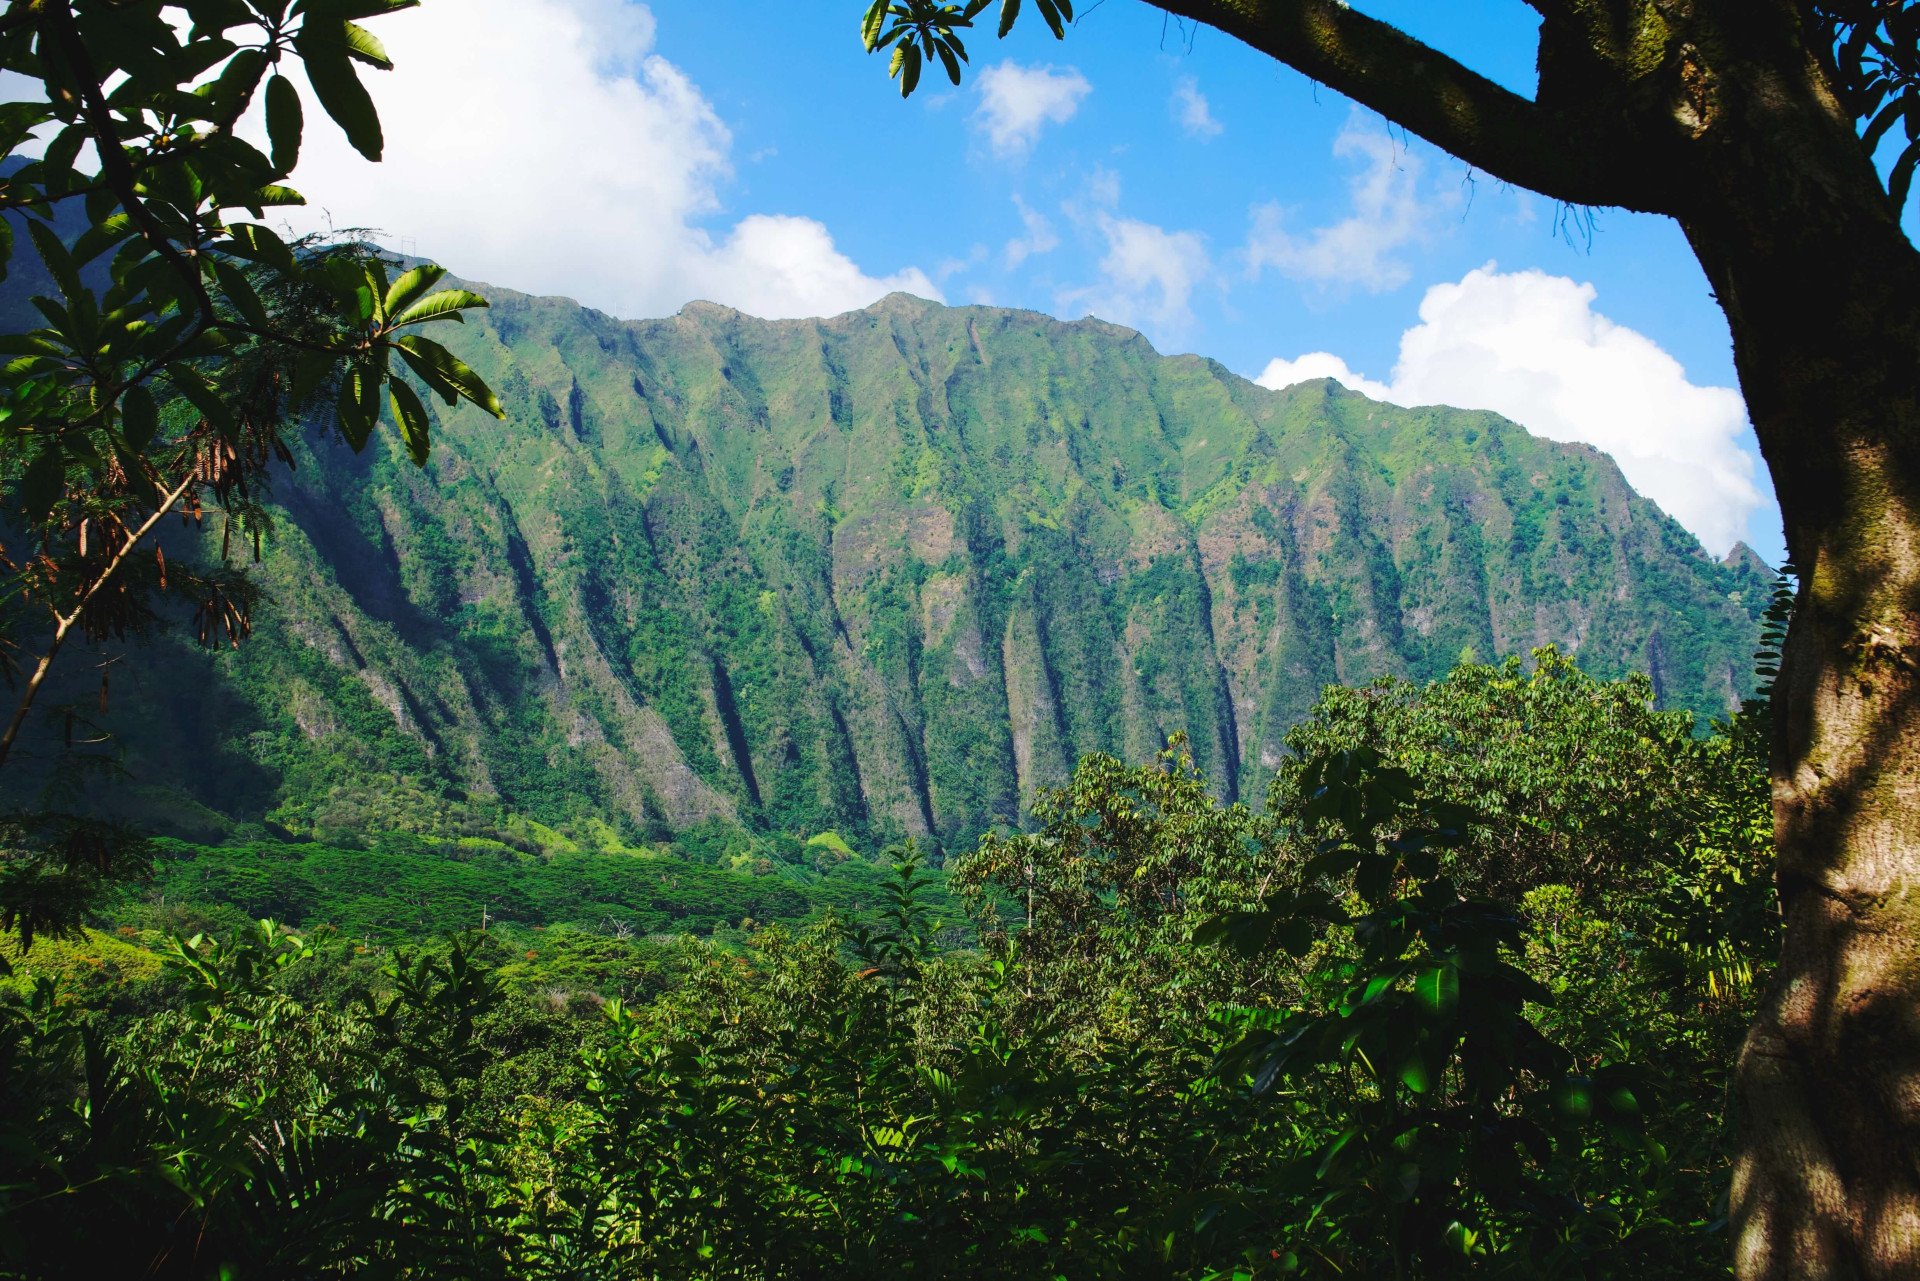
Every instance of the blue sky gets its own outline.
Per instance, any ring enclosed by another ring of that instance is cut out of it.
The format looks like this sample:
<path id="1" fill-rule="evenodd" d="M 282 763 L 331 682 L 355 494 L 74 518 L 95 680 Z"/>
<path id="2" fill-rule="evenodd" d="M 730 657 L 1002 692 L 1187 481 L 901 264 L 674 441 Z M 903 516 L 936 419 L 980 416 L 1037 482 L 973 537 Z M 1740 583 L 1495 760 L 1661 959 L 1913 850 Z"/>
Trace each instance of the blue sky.
<path id="1" fill-rule="evenodd" d="M 1542 434 L 1597 443 L 1718 554 L 1740 536 L 1772 560 L 1783 556 L 1777 514 L 1739 404 L 1726 325 L 1677 226 L 1663 219 L 1602 210 L 1590 232 L 1543 199 L 1479 174 L 1215 31 L 1182 29 L 1139 0 L 1087 4 L 1065 43 L 1030 16 L 1005 43 L 984 29 L 972 43 L 973 73 L 960 91 L 931 74 L 905 103 L 857 42 L 858 0 L 652 0 L 427 0 L 422 9 L 374 22 L 400 66 L 374 84 L 390 140 L 388 163 L 374 170 L 317 133 L 295 180 L 336 223 L 378 226 L 392 243 L 494 284 L 573 297 L 621 316 L 660 315 L 702 296 L 766 315 L 826 314 L 865 304 L 890 288 L 1134 324 L 1165 351 L 1197 351 L 1269 383 L 1331 371 L 1375 395 L 1497 408 Z M 1360 0 L 1358 7 L 1403 27 L 1513 89 L 1531 93 L 1535 20 L 1521 0 Z"/>

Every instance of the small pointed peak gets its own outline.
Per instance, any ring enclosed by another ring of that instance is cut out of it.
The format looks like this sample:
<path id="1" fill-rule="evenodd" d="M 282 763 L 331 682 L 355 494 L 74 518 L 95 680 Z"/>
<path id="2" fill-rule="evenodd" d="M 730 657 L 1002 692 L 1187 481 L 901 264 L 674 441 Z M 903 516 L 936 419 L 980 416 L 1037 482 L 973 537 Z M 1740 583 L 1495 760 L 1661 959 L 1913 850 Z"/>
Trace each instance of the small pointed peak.
<path id="1" fill-rule="evenodd" d="M 1739 540 L 1721 561 L 1722 566 L 1770 575 L 1777 572 L 1747 544 Z"/>

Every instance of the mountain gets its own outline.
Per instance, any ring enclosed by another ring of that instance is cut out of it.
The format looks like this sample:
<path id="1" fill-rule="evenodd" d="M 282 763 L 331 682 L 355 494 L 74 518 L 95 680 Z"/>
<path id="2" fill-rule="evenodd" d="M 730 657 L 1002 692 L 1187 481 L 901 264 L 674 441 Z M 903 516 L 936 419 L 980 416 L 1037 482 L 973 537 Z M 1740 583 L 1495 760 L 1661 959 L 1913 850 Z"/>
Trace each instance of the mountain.
<path id="1" fill-rule="evenodd" d="M 1544 441 L 1492 413 L 1382 405 L 1325 380 L 1269 392 L 1198 356 L 1163 356 L 1131 329 L 990 307 L 947 308 L 901 294 L 835 319 L 769 322 L 700 302 L 667 319 L 623 322 L 568 301 L 478 285 L 494 308 L 446 340 L 490 380 L 510 412 L 504 423 L 465 408 L 437 420 L 434 460 L 418 471 L 379 440 L 362 455 L 310 434 L 274 488 L 283 519 L 259 569 L 269 596 L 254 640 L 233 654 L 197 655 L 175 639 L 136 661 L 111 718 L 126 742 L 128 783 L 170 830 L 204 833 L 241 818 L 326 836 L 382 825 L 457 827 L 482 811 L 564 832 L 618 830 L 627 838 L 744 827 L 878 840 L 910 833 L 956 849 L 993 823 L 1018 823 L 1035 786 L 1059 782 L 1088 751 L 1144 760 L 1178 730 L 1224 794 L 1257 801 L 1295 723 L 1325 683 L 1439 676 L 1464 655 L 1490 659 L 1557 643 L 1598 675 L 1650 670 L 1661 703 L 1721 715 L 1742 696 L 1771 575 L 1745 548 L 1718 564 L 1592 448 Z"/>

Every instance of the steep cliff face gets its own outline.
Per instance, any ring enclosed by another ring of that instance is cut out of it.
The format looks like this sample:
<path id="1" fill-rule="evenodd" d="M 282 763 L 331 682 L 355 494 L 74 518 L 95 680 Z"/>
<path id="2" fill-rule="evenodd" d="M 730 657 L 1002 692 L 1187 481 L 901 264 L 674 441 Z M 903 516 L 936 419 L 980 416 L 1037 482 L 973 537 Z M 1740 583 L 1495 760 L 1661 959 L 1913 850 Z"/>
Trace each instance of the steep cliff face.
<path id="1" fill-rule="evenodd" d="M 1598 674 L 1650 669 L 1664 703 L 1718 715 L 1742 694 L 1767 579 L 1751 555 L 1717 565 L 1592 449 L 1544 442 L 1490 413 L 1388 407 L 1323 381 L 1269 393 L 1196 356 L 1162 357 L 1132 330 L 993 308 L 946 308 L 901 295 L 833 320 L 768 322 L 702 303 L 665 320 L 621 322 L 570 303 L 486 287 L 494 310 L 452 342 L 501 392 L 507 423 L 467 410 L 444 417 L 425 473 L 385 453 L 312 440 L 276 489 L 286 520 L 262 573 L 273 599 L 254 645 L 208 664 L 230 708 L 207 727 L 259 775 L 247 805 L 313 828 L 379 777 L 411 795 L 485 798 L 548 821 L 596 813 L 629 827 L 733 819 L 788 829 L 927 835 L 950 848 L 1022 815 L 1024 802 L 1091 750 L 1143 759 L 1181 730 L 1225 791 L 1256 800 L 1293 725 L 1326 682 L 1439 675 L 1468 651 L 1483 659 L 1558 643 Z"/>

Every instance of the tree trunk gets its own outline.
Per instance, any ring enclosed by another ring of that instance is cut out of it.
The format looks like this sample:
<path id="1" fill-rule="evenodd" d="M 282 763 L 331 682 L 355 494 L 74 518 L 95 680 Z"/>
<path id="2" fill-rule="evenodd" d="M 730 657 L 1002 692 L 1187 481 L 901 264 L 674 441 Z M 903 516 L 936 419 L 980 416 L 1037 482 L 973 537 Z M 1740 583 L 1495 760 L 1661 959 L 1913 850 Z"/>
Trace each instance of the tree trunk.
<path id="1" fill-rule="evenodd" d="M 1774 801 L 1785 940 L 1778 970 L 1736 1068 L 1734 1108 L 1740 1133 L 1730 1208 L 1737 1274 L 1745 1280 L 1920 1277 L 1920 263 L 1844 118 L 1808 77 L 1753 74 L 1715 94 L 1719 109 L 1747 113 L 1738 129 L 1703 128 L 1698 213 L 1681 219 L 1730 319 L 1743 390 L 1779 496 L 1789 550 L 1803 581 L 1775 695 Z"/>

